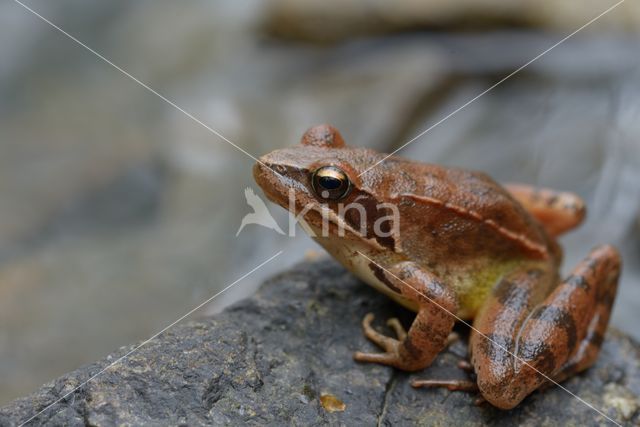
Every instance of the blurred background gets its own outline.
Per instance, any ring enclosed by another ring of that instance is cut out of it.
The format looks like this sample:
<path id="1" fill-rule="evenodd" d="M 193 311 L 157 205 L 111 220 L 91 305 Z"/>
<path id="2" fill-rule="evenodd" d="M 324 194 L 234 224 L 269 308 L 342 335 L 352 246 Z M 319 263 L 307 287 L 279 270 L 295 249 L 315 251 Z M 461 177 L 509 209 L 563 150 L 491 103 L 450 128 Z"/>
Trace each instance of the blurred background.
<path id="1" fill-rule="evenodd" d="M 11 0 L 0 3 L 0 405 L 29 392 L 46 381 L 130 343 L 147 338 L 281 249 L 284 254 L 246 279 L 202 311 L 211 313 L 255 291 L 262 279 L 299 261 L 313 244 L 299 228 L 294 239 L 254 225 L 235 236 L 243 215 L 249 212 L 243 189 L 255 186 L 250 175 L 253 161 Z M 337 126 L 349 144 L 389 151 L 394 150 L 616 3 L 584 0 L 439 0 L 382 2 L 373 0 L 169 1 L 30 0 L 25 3 L 255 156 L 296 143 L 306 127 L 327 121 Z M 614 243 L 623 250 L 625 269 L 613 319 L 615 326 L 639 338 L 640 304 L 640 60 L 639 50 L 640 2 L 627 1 L 398 153 L 413 159 L 485 170 L 499 180 L 519 181 L 577 192 L 587 200 L 590 209 L 587 224 L 564 239 L 567 270 L 598 242 Z M 271 204 L 270 208 L 284 229 L 287 215 Z"/>

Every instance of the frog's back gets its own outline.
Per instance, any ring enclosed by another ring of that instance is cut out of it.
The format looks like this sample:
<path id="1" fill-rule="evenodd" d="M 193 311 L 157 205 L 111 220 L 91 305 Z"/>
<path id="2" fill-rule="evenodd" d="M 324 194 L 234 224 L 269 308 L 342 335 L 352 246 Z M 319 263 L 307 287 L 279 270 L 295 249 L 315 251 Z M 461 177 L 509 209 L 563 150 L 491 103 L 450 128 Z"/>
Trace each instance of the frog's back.
<path id="1" fill-rule="evenodd" d="M 390 198 L 395 199 L 406 213 L 402 218 L 417 218 L 414 224 L 404 224 L 419 233 L 439 237 L 432 245 L 450 247 L 462 258 L 466 247 L 471 255 L 477 255 L 481 253 L 499 253 L 511 249 L 524 256 L 536 259 L 545 259 L 549 257 L 550 240 L 542 228 L 520 204 L 500 185 L 484 173 L 461 169 L 394 159 L 394 162 L 402 163 L 402 168 L 394 167 L 395 176 L 389 180 L 388 190 Z M 422 227 L 421 232 L 415 227 Z"/>
<path id="2" fill-rule="evenodd" d="M 397 249 L 405 258 L 419 263 L 443 279 L 454 288 L 459 300 L 459 316 L 469 319 L 473 317 L 486 297 L 503 276 L 523 262 L 544 263 L 554 258 L 554 245 L 541 227 L 517 201 L 501 186 L 485 174 L 466 170 L 399 160 L 403 167 L 394 167 L 395 176 L 387 175 L 389 196 L 400 209 L 402 221 L 400 225 L 401 243 Z"/>
<path id="3" fill-rule="evenodd" d="M 438 185 L 434 185 L 432 177 L 423 175 L 421 179 L 422 194 L 445 203 L 446 207 L 463 215 L 482 221 L 500 235 L 509 240 L 513 240 L 526 251 L 543 258 L 547 257 L 548 237 L 542 228 L 522 206 L 500 185 L 484 173 L 453 168 L 439 168 L 442 176 Z"/>

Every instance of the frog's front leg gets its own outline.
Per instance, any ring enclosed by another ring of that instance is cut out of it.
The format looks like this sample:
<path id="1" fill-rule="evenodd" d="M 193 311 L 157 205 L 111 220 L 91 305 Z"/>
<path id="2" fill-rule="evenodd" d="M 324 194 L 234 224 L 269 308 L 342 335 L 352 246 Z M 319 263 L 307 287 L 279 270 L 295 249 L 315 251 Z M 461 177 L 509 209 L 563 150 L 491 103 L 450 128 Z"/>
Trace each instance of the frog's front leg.
<path id="1" fill-rule="evenodd" d="M 446 347 L 449 334 L 454 326 L 455 318 L 449 313 L 456 313 L 457 301 L 454 293 L 434 275 L 412 262 L 402 262 L 385 271 L 375 264 L 371 265 L 377 276 L 405 298 L 417 302 L 419 310 L 408 332 L 405 333 L 404 329 L 396 319 L 391 319 L 388 324 L 395 330 L 398 339 L 387 337 L 374 330 L 370 325 L 374 315 L 368 314 L 363 321 L 364 335 L 386 351 L 383 353 L 369 353 L 355 352 L 354 359 L 361 362 L 370 362 L 384 364 L 408 371 L 416 371 L 429 366 L 440 351 Z"/>
<path id="2" fill-rule="evenodd" d="M 596 359 L 615 297 L 620 269 L 620 257 L 612 246 L 600 246 L 578 265 L 569 278 L 558 284 L 546 297 L 539 294 L 538 289 L 547 287 L 545 283 L 556 278 L 544 268 L 529 267 L 508 276 L 498 285 L 474 322 L 475 328 L 471 337 L 471 354 L 479 389 L 485 399 L 495 406 L 504 409 L 513 408 L 529 394 L 550 380 L 558 382 L 579 371 L 588 368 Z"/>

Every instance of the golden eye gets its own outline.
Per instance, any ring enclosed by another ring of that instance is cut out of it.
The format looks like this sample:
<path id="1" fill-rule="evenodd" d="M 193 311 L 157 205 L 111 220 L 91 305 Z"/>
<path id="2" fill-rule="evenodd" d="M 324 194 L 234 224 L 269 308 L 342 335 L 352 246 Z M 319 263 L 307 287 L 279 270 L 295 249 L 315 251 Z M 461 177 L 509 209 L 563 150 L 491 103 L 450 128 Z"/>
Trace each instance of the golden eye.
<path id="1" fill-rule="evenodd" d="M 334 166 L 325 166 L 318 169 L 313 173 L 312 180 L 312 185 L 313 189 L 317 195 L 324 199 L 333 200 L 341 199 L 349 193 L 351 185 L 350 181 L 346 174 L 340 169 Z"/>

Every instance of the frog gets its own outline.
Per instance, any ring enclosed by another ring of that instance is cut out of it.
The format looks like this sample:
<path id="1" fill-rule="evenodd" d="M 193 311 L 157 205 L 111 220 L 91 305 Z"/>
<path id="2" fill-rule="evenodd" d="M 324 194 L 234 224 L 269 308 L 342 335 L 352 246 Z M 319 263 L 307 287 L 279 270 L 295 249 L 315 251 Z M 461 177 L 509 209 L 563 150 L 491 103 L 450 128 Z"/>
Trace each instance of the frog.
<path id="1" fill-rule="evenodd" d="M 622 260 L 616 247 L 606 244 L 595 246 L 567 277 L 560 278 L 563 252 L 557 238 L 578 226 L 586 216 L 585 202 L 576 194 L 523 184 L 499 184 L 485 173 L 391 156 L 367 148 L 347 146 L 340 132 L 325 123 L 308 129 L 297 146 L 278 149 L 259 158 L 253 169 L 254 179 L 269 200 L 292 212 L 317 243 L 358 278 L 417 314 L 407 330 L 396 317 L 386 321 L 393 338 L 373 328 L 374 314 L 366 314 L 361 322 L 364 336 L 380 348 L 380 352 L 356 351 L 353 356 L 356 362 L 381 364 L 409 372 L 424 370 L 450 344 L 455 321 L 470 322 L 468 369 L 474 371 L 469 380 L 412 380 L 413 387 L 446 387 L 452 390 L 475 390 L 488 403 L 503 410 L 514 408 L 532 392 L 563 381 L 589 368 L 598 358 L 616 295 Z"/>

